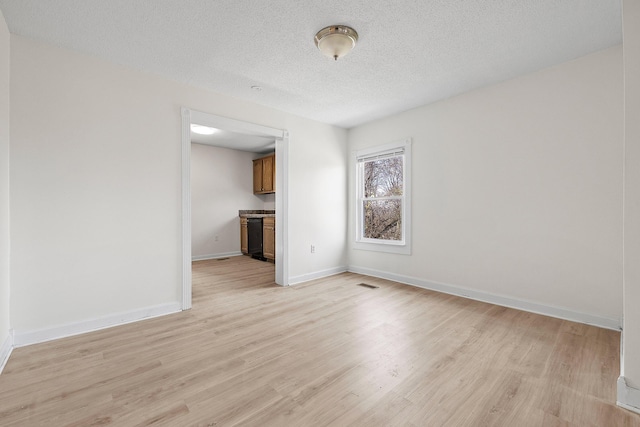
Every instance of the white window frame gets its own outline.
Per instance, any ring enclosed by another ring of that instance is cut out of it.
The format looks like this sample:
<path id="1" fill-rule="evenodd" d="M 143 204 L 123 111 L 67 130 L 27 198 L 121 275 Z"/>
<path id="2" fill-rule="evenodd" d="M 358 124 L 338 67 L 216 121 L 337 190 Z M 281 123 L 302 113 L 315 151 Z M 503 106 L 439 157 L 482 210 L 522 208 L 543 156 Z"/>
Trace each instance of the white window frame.
<path id="1" fill-rule="evenodd" d="M 354 249 L 366 250 L 402 254 L 411 254 L 411 248 L 411 138 L 383 145 L 355 151 L 353 155 L 353 163 L 355 170 L 355 232 Z M 364 182 L 364 159 L 389 156 L 396 153 L 402 153 L 403 159 L 403 195 L 396 197 L 401 200 L 402 230 L 403 240 L 399 241 L 367 238 L 363 237 L 364 227 L 363 220 Z"/>

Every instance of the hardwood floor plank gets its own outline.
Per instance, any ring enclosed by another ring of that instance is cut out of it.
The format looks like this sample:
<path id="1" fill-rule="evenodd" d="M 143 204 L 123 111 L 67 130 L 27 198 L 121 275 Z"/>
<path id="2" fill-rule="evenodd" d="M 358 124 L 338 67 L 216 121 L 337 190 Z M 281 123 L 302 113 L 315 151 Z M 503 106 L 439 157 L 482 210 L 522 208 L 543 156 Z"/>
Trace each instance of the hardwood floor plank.
<path id="1" fill-rule="evenodd" d="M 158 425 L 163 426 L 481 426 L 640 426 L 640 416 L 615 406 L 620 333 L 421 289 L 376 278 L 346 273 L 286 288 L 274 284 L 274 265 L 242 257 L 193 262 L 193 309 L 184 312 L 14 350 L 0 379 L 0 426 Z M 376 289 L 361 287 L 360 283 L 375 285 Z"/>

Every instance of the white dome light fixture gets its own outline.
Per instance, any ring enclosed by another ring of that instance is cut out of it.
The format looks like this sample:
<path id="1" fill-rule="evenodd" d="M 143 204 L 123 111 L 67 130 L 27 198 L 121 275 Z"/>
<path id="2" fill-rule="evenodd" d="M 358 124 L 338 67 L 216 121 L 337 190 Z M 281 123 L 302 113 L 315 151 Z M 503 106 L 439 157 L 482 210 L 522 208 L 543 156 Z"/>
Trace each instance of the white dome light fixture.
<path id="1" fill-rule="evenodd" d="M 210 135 L 214 134 L 217 130 L 217 129 L 206 126 L 195 124 L 191 124 L 190 129 L 191 127 L 191 131 L 197 134 L 204 135 Z"/>
<path id="2" fill-rule="evenodd" d="M 316 46 L 324 55 L 337 61 L 340 58 L 348 54 L 356 44 L 358 37 L 357 32 L 351 27 L 339 25 L 333 25 L 324 28 L 317 33 L 314 38 Z"/>

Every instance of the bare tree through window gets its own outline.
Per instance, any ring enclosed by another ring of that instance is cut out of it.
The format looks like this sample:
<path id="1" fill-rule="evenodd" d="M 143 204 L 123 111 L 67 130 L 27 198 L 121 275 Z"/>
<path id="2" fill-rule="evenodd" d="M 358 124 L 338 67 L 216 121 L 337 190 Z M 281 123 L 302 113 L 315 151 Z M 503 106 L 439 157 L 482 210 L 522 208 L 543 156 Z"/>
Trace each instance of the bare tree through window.
<path id="1" fill-rule="evenodd" d="M 364 188 L 363 201 L 363 237 L 372 239 L 395 240 L 402 240 L 402 201 L 404 176 L 403 171 L 403 156 L 395 156 L 382 159 L 373 160 L 364 162 L 363 179 Z"/>

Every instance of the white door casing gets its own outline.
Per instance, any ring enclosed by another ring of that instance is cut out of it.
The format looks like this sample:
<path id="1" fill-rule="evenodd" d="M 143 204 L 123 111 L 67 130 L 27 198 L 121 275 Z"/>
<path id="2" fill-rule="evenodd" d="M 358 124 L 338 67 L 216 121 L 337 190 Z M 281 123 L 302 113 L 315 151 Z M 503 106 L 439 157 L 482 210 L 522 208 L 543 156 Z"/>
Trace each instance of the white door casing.
<path id="1" fill-rule="evenodd" d="M 190 126 L 192 122 L 223 130 L 251 135 L 274 137 L 276 141 L 276 191 L 275 195 L 276 215 L 276 238 L 275 283 L 286 287 L 289 283 L 288 278 L 288 167 L 288 140 L 289 136 L 287 131 L 206 113 L 181 107 L 182 127 L 181 137 L 182 141 L 182 172 L 181 176 L 182 200 L 182 282 L 181 286 L 182 292 L 181 310 L 190 309 L 192 304 L 191 239 L 191 147 Z"/>

